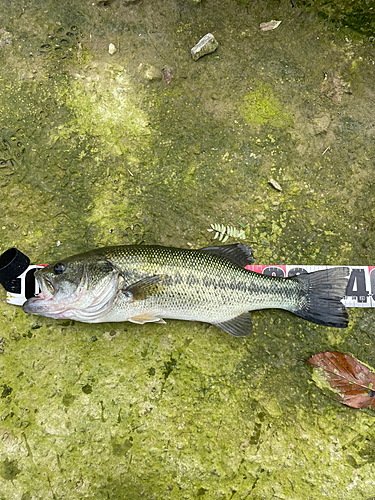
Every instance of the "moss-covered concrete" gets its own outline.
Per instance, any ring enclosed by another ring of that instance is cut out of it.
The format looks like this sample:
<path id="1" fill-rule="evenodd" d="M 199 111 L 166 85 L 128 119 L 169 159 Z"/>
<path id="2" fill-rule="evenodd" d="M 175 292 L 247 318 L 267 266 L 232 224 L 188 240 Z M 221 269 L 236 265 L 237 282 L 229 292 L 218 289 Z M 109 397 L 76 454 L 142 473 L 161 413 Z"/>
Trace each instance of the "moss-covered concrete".
<path id="1" fill-rule="evenodd" d="M 351 1 L 346 14 L 321 2 L 191 1 L 82 1 L 17 0 L 0 4 L 0 124 L 1 252 L 14 244 L 38 263 L 106 244 L 140 243 L 198 247 L 211 244 L 210 223 L 221 223 L 245 228 L 247 243 L 254 246 L 258 263 L 375 264 L 373 182 L 375 108 L 373 87 L 374 55 L 368 32 L 371 20 L 356 27 L 352 16 L 364 6 Z M 345 408 L 318 388 L 304 359 L 326 349 L 346 351 L 375 367 L 373 311 L 350 311 L 350 327 L 345 331 L 319 327 L 277 311 L 253 312 L 254 334 L 246 339 L 235 339 L 208 325 L 170 321 L 165 325 L 104 324 L 88 325 L 29 316 L 5 303 L 5 291 L 0 294 L 0 500 L 79 499 L 224 499 L 367 500 L 375 495 L 375 430 L 373 413 Z M 216 52 L 194 62 L 189 49 L 207 32 L 212 32 L 220 45 Z M 274 19 L 283 21 L 275 31 L 261 32 L 258 24 Z M 167 86 L 160 71 L 166 67 L 173 77 Z M 277 179 L 283 191 L 276 191 L 267 181 Z M 110 42 L 118 49 L 112 56 L 108 51 Z M 353 31 L 344 26 L 349 18 Z"/>

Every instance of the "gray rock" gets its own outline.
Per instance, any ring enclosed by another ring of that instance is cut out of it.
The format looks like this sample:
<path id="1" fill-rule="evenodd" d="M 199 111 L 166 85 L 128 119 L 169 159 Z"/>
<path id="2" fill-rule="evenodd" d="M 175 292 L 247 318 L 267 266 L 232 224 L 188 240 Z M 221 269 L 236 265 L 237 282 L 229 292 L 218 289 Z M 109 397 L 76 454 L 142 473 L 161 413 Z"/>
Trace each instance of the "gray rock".
<path id="1" fill-rule="evenodd" d="M 201 57 L 207 54 L 214 52 L 217 48 L 219 44 L 215 38 L 211 33 L 207 33 L 191 50 L 191 53 L 193 60 L 197 60 Z"/>

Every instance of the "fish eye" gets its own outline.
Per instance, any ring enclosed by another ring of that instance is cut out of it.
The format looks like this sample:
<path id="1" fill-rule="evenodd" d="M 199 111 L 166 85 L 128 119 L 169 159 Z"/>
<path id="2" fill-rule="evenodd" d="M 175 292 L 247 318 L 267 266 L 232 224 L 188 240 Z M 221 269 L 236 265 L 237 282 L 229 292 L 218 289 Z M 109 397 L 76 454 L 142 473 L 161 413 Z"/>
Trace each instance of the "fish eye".
<path id="1" fill-rule="evenodd" d="M 53 268 L 54 273 L 57 275 L 62 274 L 66 269 L 66 264 L 62 262 L 58 263 L 56 263 Z"/>

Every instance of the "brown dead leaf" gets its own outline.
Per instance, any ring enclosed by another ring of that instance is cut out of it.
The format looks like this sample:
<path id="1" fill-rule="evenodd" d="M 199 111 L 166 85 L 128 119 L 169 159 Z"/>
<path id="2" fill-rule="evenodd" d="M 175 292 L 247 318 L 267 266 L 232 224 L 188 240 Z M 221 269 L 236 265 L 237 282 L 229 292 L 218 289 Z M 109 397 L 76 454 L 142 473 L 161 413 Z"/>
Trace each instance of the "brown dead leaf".
<path id="1" fill-rule="evenodd" d="M 339 394 L 341 403 L 354 408 L 364 408 L 369 407 L 375 410 L 375 373 L 351 355 L 338 352 L 328 351 L 316 354 L 306 361 L 315 368 L 321 368 L 323 377 L 327 380 L 333 390 Z"/>

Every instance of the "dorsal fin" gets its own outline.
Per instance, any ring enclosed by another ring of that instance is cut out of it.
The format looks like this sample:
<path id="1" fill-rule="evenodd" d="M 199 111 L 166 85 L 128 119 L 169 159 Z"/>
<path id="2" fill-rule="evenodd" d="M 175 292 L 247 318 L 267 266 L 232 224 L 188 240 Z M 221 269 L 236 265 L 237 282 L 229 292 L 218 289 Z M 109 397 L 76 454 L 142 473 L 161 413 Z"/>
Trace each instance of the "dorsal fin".
<path id="1" fill-rule="evenodd" d="M 219 246 L 206 247 L 199 250 L 204 251 L 223 257 L 224 257 L 230 260 L 239 266 L 243 268 L 248 265 L 253 264 L 255 260 L 253 257 L 253 249 L 241 243 L 237 243 L 235 244 Z"/>

